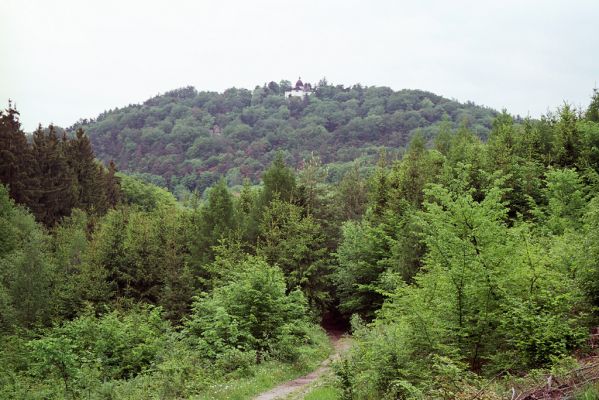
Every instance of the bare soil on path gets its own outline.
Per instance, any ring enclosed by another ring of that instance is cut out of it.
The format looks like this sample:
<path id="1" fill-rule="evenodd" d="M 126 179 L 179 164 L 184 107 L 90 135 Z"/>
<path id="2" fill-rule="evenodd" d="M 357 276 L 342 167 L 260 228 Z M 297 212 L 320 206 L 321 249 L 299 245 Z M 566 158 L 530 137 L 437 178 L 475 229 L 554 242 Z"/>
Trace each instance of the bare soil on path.
<path id="1" fill-rule="evenodd" d="M 328 358 L 314 371 L 304 376 L 285 382 L 274 388 L 255 397 L 254 400 L 268 400 L 283 399 L 289 396 L 306 390 L 310 384 L 314 383 L 318 379 L 330 370 L 330 366 L 332 362 L 339 358 L 341 354 L 349 348 L 351 340 L 340 331 L 334 331 L 328 330 L 328 334 L 333 345 L 334 349 L 333 354 Z"/>

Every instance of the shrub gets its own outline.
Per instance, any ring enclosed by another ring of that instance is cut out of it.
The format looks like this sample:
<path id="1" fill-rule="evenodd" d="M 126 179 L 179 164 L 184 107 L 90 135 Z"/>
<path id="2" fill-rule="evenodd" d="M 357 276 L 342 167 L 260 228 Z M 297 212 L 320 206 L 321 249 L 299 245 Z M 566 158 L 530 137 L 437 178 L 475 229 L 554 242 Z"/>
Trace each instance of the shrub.
<path id="1" fill-rule="evenodd" d="M 227 284 L 216 289 L 211 293 L 196 297 L 191 316 L 185 323 L 184 333 L 192 345 L 202 351 L 206 357 L 216 359 L 232 349 L 256 352 L 256 361 L 259 362 L 269 356 L 284 360 L 294 359 L 291 348 L 301 344 L 306 334 L 306 302 L 301 292 L 296 290 L 287 295 L 284 276 L 280 269 L 270 266 L 260 258 L 250 258 L 244 261 L 240 273 Z"/>
<path id="2" fill-rule="evenodd" d="M 48 331 L 44 337 L 32 340 L 28 344 L 31 354 L 31 373 L 36 377 L 48 379 L 54 378 L 62 381 L 66 393 L 74 394 L 106 380 L 131 378 L 150 368 L 155 362 L 169 340 L 171 329 L 169 323 L 162 319 L 160 308 L 140 307 L 129 312 L 114 311 L 99 317 L 89 313 Z"/>

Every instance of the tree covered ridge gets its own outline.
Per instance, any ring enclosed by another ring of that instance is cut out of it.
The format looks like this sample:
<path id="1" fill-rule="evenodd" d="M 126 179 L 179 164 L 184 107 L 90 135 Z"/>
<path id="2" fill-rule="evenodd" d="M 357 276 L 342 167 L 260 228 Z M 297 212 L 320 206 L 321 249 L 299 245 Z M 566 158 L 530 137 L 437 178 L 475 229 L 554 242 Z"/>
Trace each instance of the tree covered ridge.
<path id="1" fill-rule="evenodd" d="M 395 91 L 386 87 L 375 87 L 332 85 L 323 79 L 316 87 L 314 95 L 303 98 L 285 99 L 284 92 L 292 87 L 288 81 L 271 82 L 253 90 L 230 88 L 221 93 L 198 91 L 192 87 L 181 88 L 150 99 L 140 104 L 104 112 L 92 121 L 82 120 L 70 130 L 83 126 L 91 139 L 98 157 L 105 161 L 113 159 L 121 170 L 145 174 L 146 179 L 170 189 L 203 191 L 225 174 L 230 185 L 239 185 L 245 177 L 256 183 L 277 152 L 282 150 L 286 162 L 296 167 L 314 152 L 325 164 L 340 163 L 329 171 L 335 180 L 350 167 L 346 164 L 362 156 L 373 161 L 382 147 L 395 154 L 406 144 L 417 129 L 431 138 L 444 120 L 454 127 L 464 123 L 480 137 L 485 138 L 490 130 L 495 111 L 469 103 L 464 104 L 427 92 L 416 90 Z"/>

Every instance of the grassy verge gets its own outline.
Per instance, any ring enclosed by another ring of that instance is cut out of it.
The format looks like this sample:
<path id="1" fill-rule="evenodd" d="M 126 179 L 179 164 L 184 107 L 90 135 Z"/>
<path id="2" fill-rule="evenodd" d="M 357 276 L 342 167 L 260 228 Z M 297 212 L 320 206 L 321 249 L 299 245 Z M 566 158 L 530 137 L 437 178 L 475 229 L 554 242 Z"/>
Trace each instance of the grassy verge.
<path id="1" fill-rule="evenodd" d="M 341 398 L 341 392 L 336 387 L 329 385 L 324 386 L 316 387 L 305 396 L 303 400 L 337 400 Z"/>
<path id="2" fill-rule="evenodd" d="M 314 333 L 316 345 L 302 348 L 299 360 L 293 364 L 288 364 L 273 361 L 254 366 L 250 374 L 246 377 L 229 380 L 215 384 L 200 394 L 191 398 L 198 400 L 238 400 L 249 399 L 257 395 L 270 389 L 283 382 L 294 379 L 310 372 L 317 368 L 323 360 L 327 358 L 331 352 L 332 348 L 329 340 L 326 334 L 321 330 Z"/>
<path id="3" fill-rule="evenodd" d="M 580 392 L 575 395 L 574 399 L 577 400 L 598 400 L 599 398 L 599 388 L 596 383 L 595 385 L 590 385 L 588 386 Z"/>

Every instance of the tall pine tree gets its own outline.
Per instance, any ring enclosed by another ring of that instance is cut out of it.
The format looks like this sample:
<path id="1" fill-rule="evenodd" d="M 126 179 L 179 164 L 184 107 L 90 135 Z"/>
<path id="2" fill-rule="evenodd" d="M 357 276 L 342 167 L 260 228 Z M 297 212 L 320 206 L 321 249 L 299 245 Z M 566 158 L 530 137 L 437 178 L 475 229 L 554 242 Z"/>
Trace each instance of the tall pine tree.
<path id="1" fill-rule="evenodd" d="M 98 184 L 102 181 L 104 172 L 102 168 L 96 163 L 89 139 L 85 134 L 83 129 L 79 128 L 74 139 L 67 142 L 66 149 L 67 160 L 70 167 L 76 178 L 77 184 L 75 193 L 77 207 L 81 208 L 87 212 L 103 214 L 107 208 L 107 197 L 104 185 Z"/>
<path id="2" fill-rule="evenodd" d="M 32 150 L 36 161 L 35 165 L 36 173 L 40 180 L 39 190 L 36 203 L 31 206 L 37 218 L 48 226 L 53 226 L 63 217 L 69 215 L 76 200 L 76 192 L 75 187 L 76 177 L 68 164 L 65 154 L 66 141 L 61 142 L 58 138 L 54 127 L 50 126 L 47 134 L 40 126 L 34 133 Z"/>
<path id="3" fill-rule="evenodd" d="M 4 112 L 0 112 L 0 182 L 8 186 L 10 192 L 10 196 L 18 203 L 29 205 L 35 201 L 35 195 L 37 183 L 34 178 L 33 163 L 32 155 L 25 134 L 22 130 L 18 119 L 19 115 L 18 111 L 13 108 L 9 101 L 9 108 Z"/>

